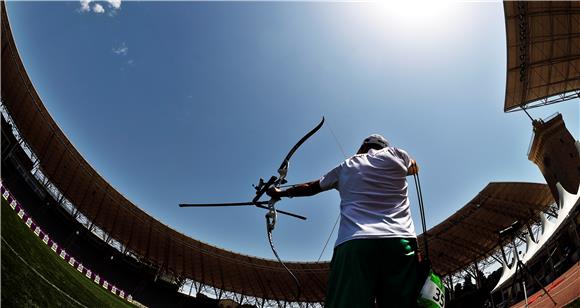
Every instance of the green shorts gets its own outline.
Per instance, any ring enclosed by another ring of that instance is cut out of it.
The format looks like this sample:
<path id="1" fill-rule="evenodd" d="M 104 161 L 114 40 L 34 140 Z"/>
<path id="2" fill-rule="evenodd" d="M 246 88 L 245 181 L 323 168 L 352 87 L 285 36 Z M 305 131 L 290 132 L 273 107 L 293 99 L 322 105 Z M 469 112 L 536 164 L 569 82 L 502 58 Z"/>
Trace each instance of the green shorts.
<path id="1" fill-rule="evenodd" d="M 368 307 L 375 307 L 375 301 L 378 307 L 415 307 L 418 291 L 418 262 L 416 253 L 417 245 L 415 238 L 384 238 L 382 239 L 363 239 L 351 240 L 341 244 L 335 248 L 330 267 L 330 272 L 325 305 L 326 308 L 343 307 L 347 308 Z"/>

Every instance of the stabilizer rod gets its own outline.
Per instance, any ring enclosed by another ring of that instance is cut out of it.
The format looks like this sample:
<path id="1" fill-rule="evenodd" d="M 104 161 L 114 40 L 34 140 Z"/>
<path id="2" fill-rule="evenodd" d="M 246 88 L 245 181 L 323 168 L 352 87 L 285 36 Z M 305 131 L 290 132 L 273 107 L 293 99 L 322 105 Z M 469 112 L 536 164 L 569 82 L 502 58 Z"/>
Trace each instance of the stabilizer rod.
<path id="1" fill-rule="evenodd" d="M 260 208 L 264 209 L 268 209 L 268 207 L 263 205 L 268 203 L 268 201 L 258 201 L 256 202 L 244 202 L 224 203 L 202 204 L 179 204 L 179 207 L 217 207 L 226 206 L 224 207 L 231 206 L 244 206 L 253 205 Z M 289 212 L 283 211 L 281 210 L 277 210 L 278 213 L 294 217 L 302 220 L 306 220 L 307 218 L 303 216 Z"/>

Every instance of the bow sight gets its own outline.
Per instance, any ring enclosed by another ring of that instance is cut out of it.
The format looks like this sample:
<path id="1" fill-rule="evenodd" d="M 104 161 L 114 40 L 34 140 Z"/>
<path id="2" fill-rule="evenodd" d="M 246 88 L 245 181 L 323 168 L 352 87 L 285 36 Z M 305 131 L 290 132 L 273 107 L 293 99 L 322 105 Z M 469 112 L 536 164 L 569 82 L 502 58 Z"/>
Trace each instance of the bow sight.
<path id="1" fill-rule="evenodd" d="M 275 176 L 273 176 L 266 182 L 260 177 L 258 184 L 252 186 L 256 189 L 256 194 L 252 201 L 254 204 L 258 202 L 262 195 L 265 193 L 277 182 L 286 182 L 283 178 L 282 181 L 278 181 L 278 178 Z M 277 212 L 274 204 L 280 199 L 271 198 L 267 203 L 268 207 L 268 212 L 265 216 L 266 219 L 267 231 L 270 232 L 274 230 L 277 219 Z"/>

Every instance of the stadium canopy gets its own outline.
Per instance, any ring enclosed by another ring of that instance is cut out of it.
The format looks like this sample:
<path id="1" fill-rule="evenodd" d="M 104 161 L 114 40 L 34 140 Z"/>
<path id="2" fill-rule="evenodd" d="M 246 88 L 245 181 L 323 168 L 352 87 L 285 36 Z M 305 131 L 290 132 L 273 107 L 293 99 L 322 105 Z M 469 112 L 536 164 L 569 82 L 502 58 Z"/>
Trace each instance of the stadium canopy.
<path id="1" fill-rule="evenodd" d="M 576 1 L 557 2 L 549 1 L 505 1 L 504 5 L 507 43 L 507 74 L 504 112 L 556 103 L 579 97 L 580 89 L 580 2 Z"/>
<path id="2" fill-rule="evenodd" d="M 427 231 L 427 236 L 430 256 L 435 270 L 443 275 L 452 274 L 492 255 L 500 246 L 504 246 L 510 239 L 501 238 L 498 233 L 516 222 L 524 226 L 539 221 L 541 213 L 555 202 L 547 185 L 543 184 L 527 183 L 504 182 L 502 183 L 490 183 L 474 198 L 458 211 L 441 223 Z M 419 239 L 420 247 L 422 244 L 422 235 Z"/>
<path id="3" fill-rule="evenodd" d="M 198 241 L 174 230 L 143 211 L 127 199 L 107 182 L 82 156 L 71 143 L 48 112 L 30 80 L 18 53 L 10 28 L 4 2 L 1 2 L 1 76 L 1 95 L 2 105 L 18 132 L 19 136 L 31 151 L 46 179 L 92 223 L 140 259 L 163 272 L 181 278 L 185 278 L 226 291 L 259 298 L 294 302 L 296 292 L 294 282 L 281 265 L 276 261 L 239 254 Z M 436 271 L 443 275 L 452 274 L 488 256 L 498 247 L 497 231 L 509 226 L 516 220 L 527 222 L 538 219 L 538 213 L 554 202 L 547 185 L 524 183 L 491 183 L 464 207 L 440 224 L 428 231 L 430 255 Z M 328 262 L 287 262 L 288 267 L 296 274 L 302 285 L 300 302 L 319 302 L 324 300 L 329 266 Z"/>

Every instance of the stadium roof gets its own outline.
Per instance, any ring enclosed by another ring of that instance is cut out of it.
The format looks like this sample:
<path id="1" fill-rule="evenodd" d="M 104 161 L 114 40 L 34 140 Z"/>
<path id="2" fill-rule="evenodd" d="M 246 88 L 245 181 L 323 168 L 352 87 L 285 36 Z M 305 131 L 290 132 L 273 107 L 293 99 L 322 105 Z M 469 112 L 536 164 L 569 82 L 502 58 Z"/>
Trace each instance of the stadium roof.
<path id="1" fill-rule="evenodd" d="M 580 2 L 576 1 L 557 2 L 549 1 L 505 1 L 504 5 L 507 43 L 507 75 L 504 111 L 512 111 L 523 106 L 529 108 L 563 101 L 579 97 L 580 83 Z"/>
<path id="2" fill-rule="evenodd" d="M 554 201 L 548 186 L 544 184 L 526 183 L 489 183 L 480 193 L 457 212 L 433 228 L 427 231 L 430 256 L 435 270 L 443 275 L 453 273 L 489 256 L 497 249 L 501 241 L 502 247 L 509 239 L 499 237 L 498 232 L 508 227 L 517 221 L 523 225 L 538 220 L 540 211 L 546 210 Z"/>
<path id="3" fill-rule="evenodd" d="M 74 147 L 47 111 L 26 72 L 15 45 L 9 25 L 4 2 L 0 3 L 2 33 L 1 100 L 22 137 L 38 159 L 42 172 L 59 191 L 85 216 L 101 229 L 128 249 L 154 266 L 176 276 L 189 279 L 224 290 L 261 298 L 295 302 L 296 289 L 292 279 L 278 262 L 236 253 L 212 246 L 186 236 L 165 225 L 146 213 L 128 200 L 99 175 Z M 509 226 L 514 220 L 527 221 L 537 218 L 538 211 L 545 209 L 554 202 L 547 185 L 524 183 L 491 183 L 469 203 L 445 221 L 428 231 L 430 255 L 436 271 L 443 275 L 451 274 L 468 266 L 492 253 L 497 246 L 497 231 Z M 287 262 L 288 267 L 296 274 L 302 285 L 300 301 L 315 302 L 324 300 L 329 263 Z"/>

